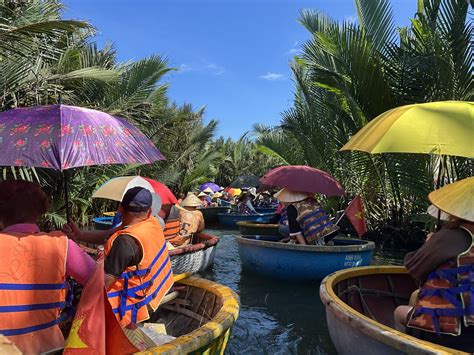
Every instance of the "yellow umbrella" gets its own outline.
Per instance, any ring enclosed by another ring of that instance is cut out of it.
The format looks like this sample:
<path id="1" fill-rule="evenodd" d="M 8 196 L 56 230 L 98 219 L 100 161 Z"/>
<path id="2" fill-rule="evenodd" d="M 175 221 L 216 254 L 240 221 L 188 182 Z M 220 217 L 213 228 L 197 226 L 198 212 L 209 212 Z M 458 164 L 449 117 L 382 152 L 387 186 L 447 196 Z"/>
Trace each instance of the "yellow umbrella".
<path id="1" fill-rule="evenodd" d="M 374 154 L 379 153 L 417 153 L 460 156 L 474 159 L 474 102 L 450 101 L 443 101 L 402 106 L 388 111 L 380 115 L 371 121 L 358 132 L 343 146 L 340 150 L 357 150 Z"/>
<path id="2" fill-rule="evenodd" d="M 470 177 L 445 186 L 430 193 L 428 197 L 432 204 L 441 210 L 454 216 L 474 223 L 474 177 Z"/>

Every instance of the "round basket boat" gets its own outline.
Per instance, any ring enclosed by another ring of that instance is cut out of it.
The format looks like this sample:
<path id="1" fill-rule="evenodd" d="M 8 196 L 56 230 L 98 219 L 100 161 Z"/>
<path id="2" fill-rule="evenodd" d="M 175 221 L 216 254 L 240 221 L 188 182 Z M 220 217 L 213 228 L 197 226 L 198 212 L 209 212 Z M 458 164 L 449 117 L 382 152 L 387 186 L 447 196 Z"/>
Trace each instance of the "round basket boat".
<path id="1" fill-rule="evenodd" d="M 418 288 L 414 279 L 409 275 L 404 267 L 392 266 L 368 266 L 338 271 L 330 275 L 323 280 L 320 287 L 320 297 L 326 308 L 326 317 L 331 339 L 339 354 L 359 354 L 363 355 L 380 354 L 468 354 L 458 350 L 438 345 L 428 341 L 419 339 L 396 330 L 394 322 L 393 312 L 398 305 L 408 304 L 412 292 Z"/>
<path id="2" fill-rule="evenodd" d="M 203 215 L 206 224 L 210 224 L 217 223 L 218 219 L 217 214 L 220 213 L 229 213 L 232 207 L 228 206 L 219 206 L 217 207 L 208 207 L 199 209 Z"/>
<path id="3" fill-rule="evenodd" d="M 256 236 L 238 236 L 236 239 L 242 266 L 249 271 L 268 277 L 292 281 L 318 281 L 333 272 L 342 269 L 370 265 L 375 246 L 373 242 L 350 238 L 338 237 L 333 239 L 333 245 L 322 246 L 293 244 L 262 240 Z"/>
<path id="4" fill-rule="evenodd" d="M 279 224 L 268 224 L 251 221 L 238 221 L 237 224 L 242 235 L 266 235 L 279 236 Z"/>
<path id="5" fill-rule="evenodd" d="M 275 213 L 277 208 L 275 207 L 256 207 L 255 210 L 259 213 L 264 213 L 262 214 L 269 213 Z"/>
<path id="6" fill-rule="evenodd" d="M 97 217 L 93 218 L 94 228 L 97 230 L 107 230 L 112 228 L 114 217 L 112 216 L 105 216 L 103 217 Z"/>
<path id="7" fill-rule="evenodd" d="M 213 263 L 215 255 L 217 243 L 219 242 L 219 238 L 215 236 L 204 234 L 199 234 L 193 237 L 193 244 L 180 247 L 169 251 L 172 266 L 174 274 L 191 273 L 198 273 L 208 268 Z"/>
<path id="8" fill-rule="evenodd" d="M 233 213 L 218 213 L 219 224 L 224 227 L 233 228 L 237 228 L 237 222 L 242 221 L 266 222 L 274 215 L 272 214 L 262 214 L 248 215 Z"/>
<path id="9" fill-rule="evenodd" d="M 169 335 L 177 338 L 160 346 L 150 347 L 140 354 L 224 354 L 231 330 L 239 313 L 239 296 L 229 288 L 224 286 L 204 279 L 192 277 L 181 281 L 177 285 L 186 285 L 186 291 L 181 293 L 175 301 L 162 305 L 151 317 L 150 322 L 164 324 Z"/>

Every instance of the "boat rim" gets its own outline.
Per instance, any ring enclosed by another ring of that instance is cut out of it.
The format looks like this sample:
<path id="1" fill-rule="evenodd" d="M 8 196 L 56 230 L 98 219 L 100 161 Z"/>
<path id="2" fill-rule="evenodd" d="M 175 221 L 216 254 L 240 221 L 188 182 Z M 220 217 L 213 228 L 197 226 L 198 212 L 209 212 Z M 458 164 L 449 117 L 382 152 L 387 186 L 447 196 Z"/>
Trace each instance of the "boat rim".
<path id="1" fill-rule="evenodd" d="M 221 216 L 246 217 L 267 217 L 275 215 L 273 214 L 275 213 L 270 213 L 252 214 L 247 214 L 229 213 L 219 213 L 216 215 Z"/>
<path id="2" fill-rule="evenodd" d="M 261 223 L 254 221 L 239 221 L 236 223 L 240 228 L 240 226 L 244 227 L 261 228 L 277 228 L 280 226 L 277 224 L 267 224 Z"/>
<path id="3" fill-rule="evenodd" d="M 244 238 L 247 236 L 236 236 L 236 240 L 238 244 L 252 245 L 256 246 L 269 248 L 290 250 L 310 252 L 323 252 L 332 253 L 355 252 L 369 251 L 375 249 L 375 243 L 371 241 L 362 240 L 364 244 L 354 245 L 328 246 L 328 245 L 323 246 L 309 245 L 295 244 L 281 243 L 272 241 L 268 241 L 256 239 L 252 239 Z M 361 239 L 347 238 L 339 238 L 337 239 L 354 240 L 361 241 Z"/>
<path id="4" fill-rule="evenodd" d="M 449 348 L 416 338 L 380 323 L 364 315 L 348 305 L 339 298 L 333 290 L 333 286 L 339 282 L 353 277 L 366 275 L 383 274 L 408 274 L 407 270 L 402 266 L 367 266 L 341 270 L 333 273 L 324 278 L 320 286 L 320 298 L 326 307 L 332 309 L 335 316 L 342 320 L 350 320 L 349 325 L 351 328 L 355 328 L 372 338 L 403 352 L 408 351 L 407 346 L 417 350 L 421 350 L 433 354 L 468 354 L 468 353 Z"/>
<path id="5" fill-rule="evenodd" d="M 213 318 L 198 328 L 189 333 L 183 335 L 167 343 L 141 351 L 139 354 L 156 353 L 187 353 L 195 351 L 207 345 L 224 334 L 228 329 L 232 327 L 238 317 L 240 305 L 239 296 L 232 290 L 228 287 L 211 281 L 196 277 L 190 277 L 179 281 L 179 283 L 200 288 L 212 293 L 224 300 L 221 308 Z"/>
<path id="6" fill-rule="evenodd" d="M 205 250 L 212 247 L 215 247 L 218 243 L 220 239 L 219 237 L 202 233 L 200 233 L 195 236 L 207 240 L 199 243 L 181 246 L 174 249 L 168 250 L 169 255 L 170 257 L 184 254 L 201 250 Z"/>
<path id="7" fill-rule="evenodd" d="M 212 207 L 207 207 L 201 208 L 197 208 L 197 210 L 209 210 L 214 209 L 218 210 L 223 209 L 221 210 L 227 209 L 231 209 L 231 206 L 225 207 L 227 206 L 214 206 Z"/>

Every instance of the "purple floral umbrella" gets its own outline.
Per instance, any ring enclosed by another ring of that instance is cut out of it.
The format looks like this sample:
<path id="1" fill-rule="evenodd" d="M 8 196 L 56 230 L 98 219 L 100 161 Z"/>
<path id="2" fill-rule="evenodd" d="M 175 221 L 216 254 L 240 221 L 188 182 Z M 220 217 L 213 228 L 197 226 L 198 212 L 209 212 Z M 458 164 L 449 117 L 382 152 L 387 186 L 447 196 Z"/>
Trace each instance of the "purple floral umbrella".
<path id="1" fill-rule="evenodd" d="M 139 163 L 146 165 L 165 158 L 146 136 L 131 124 L 124 120 L 96 110 L 63 105 L 52 105 L 35 107 L 19 108 L 0 113 L 0 166 L 25 166 L 51 168 L 62 171 L 70 168 L 94 165 Z"/>
<path id="2" fill-rule="evenodd" d="M 213 192 L 217 192 L 217 191 L 221 190 L 221 187 L 218 185 L 212 182 L 208 182 L 200 186 L 200 191 L 203 191 L 207 189 L 208 188 L 210 188 Z"/>
<path id="3" fill-rule="evenodd" d="M 51 105 L 13 109 L 0 113 L 0 166 L 23 166 L 49 168 L 62 171 L 75 167 L 112 164 L 149 164 L 165 158 L 149 139 L 135 127 L 123 119 L 95 110 L 64 105 Z M 64 174 L 65 180 L 66 211 L 69 215 L 67 185 L 67 175 Z"/>

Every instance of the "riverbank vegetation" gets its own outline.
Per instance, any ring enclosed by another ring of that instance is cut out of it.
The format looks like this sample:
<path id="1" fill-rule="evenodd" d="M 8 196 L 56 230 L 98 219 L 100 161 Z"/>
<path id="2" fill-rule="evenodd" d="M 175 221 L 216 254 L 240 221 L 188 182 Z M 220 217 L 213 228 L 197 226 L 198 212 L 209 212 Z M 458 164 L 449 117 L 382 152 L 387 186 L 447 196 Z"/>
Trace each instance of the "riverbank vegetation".
<path id="1" fill-rule="evenodd" d="M 405 104 L 449 100 L 474 101 L 472 74 L 473 55 L 471 42 L 473 33 L 472 21 L 468 17 L 469 3 L 462 0 L 431 0 L 419 1 L 418 10 L 408 27 L 396 28 L 389 0 L 372 1 L 355 0 L 359 22 L 339 22 L 317 11 L 303 10 L 298 21 L 309 31 L 310 39 L 301 48 L 291 65 L 295 85 L 293 106 L 282 114 L 281 123 L 276 127 L 256 126 L 257 142 L 263 151 L 286 164 L 307 164 L 329 172 L 342 182 L 351 195 L 359 194 L 363 197 L 371 229 L 393 240 L 393 234 L 404 240 L 418 239 L 424 224 L 420 217 L 426 210 L 428 203 L 426 195 L 435 188 L 440 163 L 443 168 L 443 175 L 452 181 L 472 175 L 472 161 L 459 157 L 441 158 L 437 156 L 406 154 L 389 154 L 371 155 L 364 153 L 338 151 L 360 128 L 383 112 Z"/>
<path id="2" fill-rule="evenodd" d="M 339 22 L 315 10 L 303 10 L 298 21 L 307 29 L 309 38 L 291 64 L 295 85 L 293 106 L 282 113 L 280 125 L 273 127 L 255 126 L 254 132 L 236 141 L 216 137 L 218 121 L 205 119 L 205 110 L 187 104 L 177 105 L 167 97 L 167 74 L 174 70 L 166 59 L 157 55 L 131 62 L 120 63 L 112 43 L 101 48 L 92 40 L 96 29 L 88 22 L 63 19 L 61 2 L 33 0 L 25 1 L 0 0 L 0 112 L 17 107 L 60 103 L 97 109 L 126 118 L 141 129 L 168 159 L 149 166 L 103 166 L 75 169 L 71 173 L 71 198 L 74 214 L 83 224 L 99 210 L 89 197 L 96 188 L 111 177 L 127 174 L 142 174 L 162 181 L 176 192 L 186 192 L 211 179 L 225 186 L 237 176 L 246 173 L 262 175 L 270 168 L 282 164 L 306 164 L 329 172 L 341 181 L 350 195 L 362 194 L 371 230 L 388 234 L 406 235 L 421 229 L 420 215 L 427 207 L 426 194 L 433 189 L 440 160 L 431 156 L 391 154 L 372 156 L 360 153 L 337 152 L 354 133 L 382 112 L 404 104 L 442 100 L 473 100 L 472 65 L 472 23 L 468 16 L 468 2 L 464 0 L 421 0 L 409 27 L 395 28 L 390 0 L 355 0 L 359 22 Z M 53 208 L 48 220 L 56 225 L 64 222 L 64 200 L 61 174 L 52 170 L 3 168 L 3 178 L 14 177 L 39 181 L 52 198 Z M 446 174 L 452 181 L 473 174 L 469 160 L 452 157 L 442 161 Z M 348 200 L 327 200 L 333 209 L 342 209 Z"/>

